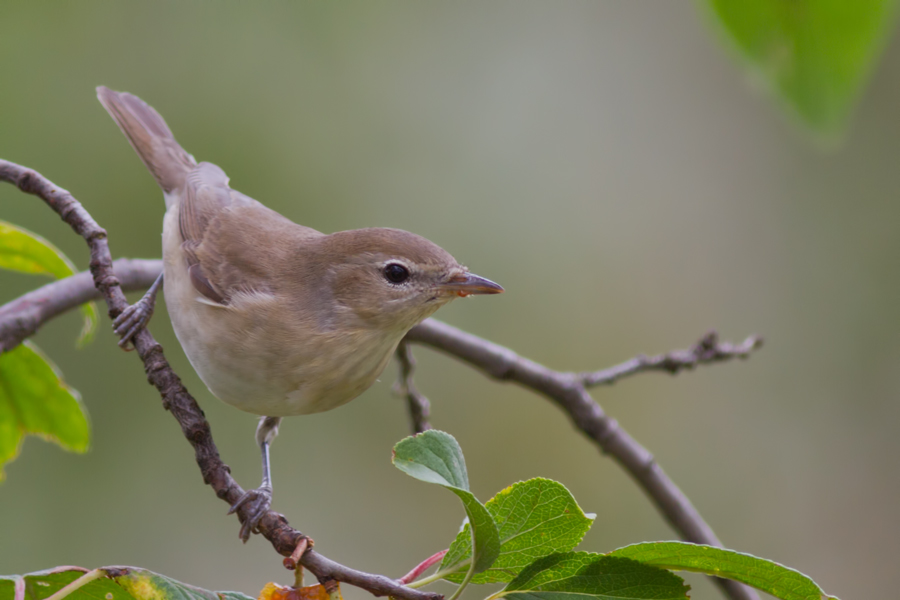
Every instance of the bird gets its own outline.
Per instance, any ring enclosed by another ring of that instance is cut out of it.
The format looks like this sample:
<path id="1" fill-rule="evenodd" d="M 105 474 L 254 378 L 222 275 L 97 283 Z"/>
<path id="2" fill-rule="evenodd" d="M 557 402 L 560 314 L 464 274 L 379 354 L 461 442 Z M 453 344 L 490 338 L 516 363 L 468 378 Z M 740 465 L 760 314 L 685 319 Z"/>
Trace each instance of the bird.
<path id="1" fill-rule="evenodd" d="M 174 332 L 190 363 L 211 393 L 225 403 L 260 417 L 255 436 L 262 455 L 262 485 L 246 492 L 230 507 L 229 515 L 244 506 L 246 516 L 238 536 L 246 543 L 272 504 L 273 490 L 269 455 L 283 417 L 328 411 L 355 399 L 376 381 L 407 331 L 456 297 L 503 292 L 502 286 L 472 273 L 440 246 L 418 235 L 395 228 L 366 228 L 325 234 L 294 222 L 229 186 L 229 178 L 219 165 L 197 161 L 179 145 L 167 124 L 153 108 L 135 95 L 99 86 L 96 95 L 162 189 L 166 206 L 162 234 L 163 271 L 145 295 L 112 322 L 123 349 L 150 318 L 161 286 Z"/>

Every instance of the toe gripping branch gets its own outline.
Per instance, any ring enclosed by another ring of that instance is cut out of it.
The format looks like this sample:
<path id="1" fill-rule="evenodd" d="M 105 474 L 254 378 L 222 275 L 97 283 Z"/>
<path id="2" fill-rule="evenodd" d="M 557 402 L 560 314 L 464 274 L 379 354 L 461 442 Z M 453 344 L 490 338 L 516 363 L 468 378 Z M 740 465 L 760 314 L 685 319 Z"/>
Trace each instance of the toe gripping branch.
<path id="1" fill-rule="evenodd" d="M 128 346 L 136 333 L 146 326 L 152 316 L 155 307 L 156 295 L 163 282 L 163 274 L 161 273 L 141 299 L 128 307 L 113 321 L 114 332 L 121 338 L 118 344 L 123 350 L 129 351 L 135 349 Z"/>

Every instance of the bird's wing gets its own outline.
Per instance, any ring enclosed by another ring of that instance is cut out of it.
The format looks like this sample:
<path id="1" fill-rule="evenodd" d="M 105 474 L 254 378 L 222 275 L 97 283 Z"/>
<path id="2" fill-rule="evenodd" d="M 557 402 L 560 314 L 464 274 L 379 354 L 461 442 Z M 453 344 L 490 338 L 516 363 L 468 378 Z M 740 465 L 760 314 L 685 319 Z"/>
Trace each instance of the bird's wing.
<path id="1" fill-rule="evenodd" d="M 227 175 L 217 165 L 203 162 L 188 174 L 179 205 L 179 224 L 183 249 L 192 283 L 196 290 L 209 300 L 224 305 L 229 304 L 236 293 L 272 294 L 281 274 L 289 267 L 297 246 L 305 240 L 323 235 L 312 229 L 298 225 L 255 200 L 229 188 Z"/>

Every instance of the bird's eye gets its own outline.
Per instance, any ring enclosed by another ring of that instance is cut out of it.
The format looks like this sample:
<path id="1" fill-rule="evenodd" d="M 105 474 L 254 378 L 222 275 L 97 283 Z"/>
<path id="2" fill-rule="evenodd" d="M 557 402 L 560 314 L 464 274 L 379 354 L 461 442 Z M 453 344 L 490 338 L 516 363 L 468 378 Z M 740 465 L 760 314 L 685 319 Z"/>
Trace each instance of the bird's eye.
<path id="1" fill-rule="evenodd" d="M 396 263 L 390 263 L 384 267 L 383 274 L 388 281 L 394 284 L 399 284 L 405 282 L 410 276 L 409 270 L 403 265 Z"/>

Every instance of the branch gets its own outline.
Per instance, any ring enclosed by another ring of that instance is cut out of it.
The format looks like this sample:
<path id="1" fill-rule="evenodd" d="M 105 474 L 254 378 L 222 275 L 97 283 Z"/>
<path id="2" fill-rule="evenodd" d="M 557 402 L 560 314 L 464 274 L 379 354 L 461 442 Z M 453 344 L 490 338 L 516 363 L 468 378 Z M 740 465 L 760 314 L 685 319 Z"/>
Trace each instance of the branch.
<path id="1" fill-rule="evenodd" d="M 92 300 L 101 298 L 100 293 L 94 286 L 91 273 L 83 272 L 44 286 L 17 298 L 0 307 L 0 353 L 13 349 L 25 339 L 35 334 L 44 323 L 66 311 Z M 146 289 L 161 270 L 161 260 L 118 259 L 113 264 L 113 269 L 122 289 L 126 291 L 134 291 Z"/>
<path id="2" fill-rule="evenodd" d="M 699 365 L 746 357 L 761 346 L 762 339 L 753 335 L 739 345 L 720 342 L 714 333 L 708 334 L 690 349 L 676 351 L 650 358 L 640 356 L 606 370 L 579 374 L 555 371 L 520 356 L 511 350 L 429 318 L 411 330 L 405 340 L 428 346 L 455 357 L 498 380 L 514 382 L 548 398 L 569 416 L 575 426 L 605 453 L 611 455 L 638 483 L 682 539 L 695 543 L 722 546 L 719 540 L 685 495 L 666 475 L 649 452 L 622 429 L 614 419 L 608 417 L 587 391 L 588 387 L 613 383 L 622 378 L 646 371 L 665 371 L 673 374 Z M 48 284 L 0 308 L 0 347 L 6 348 L 6 334 L 17 314 L 12 308 L 27 297 L 34 304 L 47 305 L 35 328 L 48 319 L 99 295 L 83 273 L 68 279 Z M 416 390 L 412 377 L 415 364 L 409 346 L 403 342 L 398 348 L 400 367 L 399 392 L 406 396 L 415 428 L 427 426 L 427 399 Z M 116 261 L 116 272 L 139 289 L 149 288 L 161 269 L 161 261 L 140 261 L 141 270 L 124 261 Z M 733 581 L 716 579 L 731 599 L 752 600 L 757 598 L 755 592 Z M 279 552 L 287 556 L 293 549 L 289 544 L 279 545 L 263 531 Z M 240 496 L 238 485 L 231 480 L 227 498 Z M 301 562 L 315 574 L 320 575 L 307 562 L 309 551 Z M 3 164 L 0 160 L 0 179 L 4 179 Z M 334 576 L 338 580 L 359 585 L 349 580 Z M 268 515 L 262 523 L 271 525 Z M 391 593 L 406 598 L 411 596 Z"/>
<path id="3" fill-rule="evenodd" d="M 664 472 L 650 453 L 618 425 L 617 421 L 607 416 L 588 392 L 584 375 L 555 371 L 518 355 L 513 351 L 433 319 L 428 319 L 409 331 L 408 339 L 454 356 L 497 380 L 514 382 L 544 396 L 564 411 L 578 429 L 626 470 L 652 500 L 664 517 L 683 539 L 694 543 L 723 547 L 715 534 L 686 496 Z M 750 588 L 731 580 L 713 578 L 732 600 L 755 600 L 759 597 Z M 611 380 L 648 368 L 635 367 L 628 371 L 620 366 L 609 370 L 617 374 Z M 723 346 L 720 353 L 713 348 L 707 356 L 724 356 L 703 361 L 724 360 L 727 348 Z M 697 345 L 704 346 L 708 336 Z M 753 343 L 747 352 L 759 346 Z"/>
<path id="4" fill-rule="evenodd" d="M 396 356 L 399 367 L 399 377 L 392 390 L 399 397 L 406 398 L 413 434 L 421 433 L 432 428 L 429 422 L 430 412 L 430 403 L 427 398 L 418 391 L 414 382 L 414 373 L 416 362 L 408 342 L 405 338 L 400 342 L 396 351 Z"/>
<path id="5" fill-rule="evenodd" d="M 512 381 L 547 397 L 569 415 L 576 427 L 625 468 L 645 491 L 666 519 L 684 540 L 721 546 L 709 526 L 704 522 L 690 502 L 661 469 L 650 454 L 605 414 L 587 392 L 584 386 L 612 383 L 617 379 L 643 371 L 673 369 L 640 365 L 661 363 L 693 351 L 676 351 L 649 359 L 636 358 L 606 370 L 583 374 L 557 372 L 521 357 L 511 350 L 429 318 L 409 332 L 407 339 L 449 354 L 501 381 Z M 100 297 L 85 272 L 73 277 L 48 284 L 0 308 L 0 342 L 16 313 L 9 309 L 27 296 L 36 304 L 47 306 L 46 313 L 52 315 L 75 308 L 82 302 Z M 162 261 L 120 261 L 115 262 L 116 273 L 134 285 L 134 289 L 145 289 L 152 284 L 162 267 Z M 750 338 L 738 346 L 719 342 L 701 357 L 681 360 L 676 370 L 725 359 L 725 356 L 744 358 L 759 345 L 758 338 Z M 414 360 L 405 365 L 404 360 L 412 354 L 407 345 L 401 360 L 401 378 L 404 385 L 411 385 Z M 425 399 L 413 386 L 400 389 L 409 399 L 409 389 L 413 390 L 414 406 Z M 755 597 L 729 591 L 729 596 L 736 599 Z M 709 346 L 707 336 L 693 348 Z M 133 266 L 140 262 L 140 270 Z"/>
<path id="6" fill-rule="evenodd" d="M 652 357 L 641 355 L 610 368 L 598 371 L 582 373 L 579 377 L 584 386 L 589 387 L 601 385 L 611 385 L 622 378 L 648 371 L 664 371 L 674 375 L 683 370 L 691 370 L 698 365 L 727 361 L 735 358 L 746 359 L 754 351 L 762 347 L 763 339 L 756 335 L 749 336 L 740 344 L 736 345 L 726 342 L 720 342 L 716 331 L 710 331 L 688 350 L 677 350 Z"/>
<path id="7" fill-rule="evenodd" d="M 144 364 L 149 382 L 160 392 L 164 409 L 172 412 L 195 451 L 195 457 L 204 479 L 215 491 L 217 496 L 231 505 L 245 492 L 233 479 L 227 466 L 222 462 L 211 435 L 211 429 L 200 408 L 166 361 L 161 347 L 145 327 L 133 337 L 134 347 Z M 94 285 L 107 303 L 111 319 L 117 316 L 129 305 L 114 271 L 106 233 L 72 195 L 34 171 L 0 159 L 0 180 L 15 184 L 21 191 L 40 197 L 87 242 L 91 253 L 90 269 Z M 410 589 L 387 577 L 356 571 L 333 561 L 309 549 L 300 559 L 301 563 L 321 581 L 336 580 L 360 587 L 378 596 L 389 595 L 408 600 L 441 600 L 443 595 Z M 297 546 L 306 536 L 290 527 L 282 515 L 269 511 L 260 522 L 258 529 L 280 554 L 289 558 Z M 242 523 L 249 517 L 243 508 L 237 511 Z M 78 295 L 69 290 L 65 300 L 70 302 Z M 34 292 L 46 291 L 49 285 Z M 67 282 L 55 282 L 53 286 Z"/>

